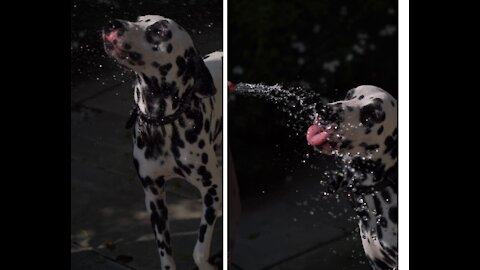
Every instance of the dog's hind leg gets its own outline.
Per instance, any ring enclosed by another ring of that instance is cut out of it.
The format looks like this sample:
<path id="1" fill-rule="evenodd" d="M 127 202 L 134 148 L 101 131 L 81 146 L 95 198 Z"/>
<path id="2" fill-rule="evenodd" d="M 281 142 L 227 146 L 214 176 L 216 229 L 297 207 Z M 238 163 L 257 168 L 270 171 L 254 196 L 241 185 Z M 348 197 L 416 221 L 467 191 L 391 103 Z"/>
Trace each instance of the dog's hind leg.
<path id="1" fill-rule="evenodd" d="M 213 270 L 216 268 L 209 263 L 210 251 L 213 234 L 214 225 L 218 216 L 221 212 L 222 204 L 222 179 L 221 172 L 217 165 L 215 154 L 212 149 L 210 156 L 213 160 L 205 166 L 201 166 L 197 171 L 199 176 L 190 175 L 194 177 L 199 177 L 200 181 L 196 186 L 200 191 L 202 198 L 202 202 L 203 212 L 199 229 L 198 238 L 194 250 L 193 257 L 196 264 L 200 270 Z"/>
<path id="2" fill-rule="evenodd" d="M 176 269 L 173 257 L 170 236 L 168 216 L 168 211 L 165 198 L 165 178 L 161 176 L 153 180 L 148 177 L 145 178 L 141 181 L 144 181 L 145 201 L 148 213 L 150 214 L 151 223 L 160 257 L 161 267 L 162 270 L 172 270 Z"/>

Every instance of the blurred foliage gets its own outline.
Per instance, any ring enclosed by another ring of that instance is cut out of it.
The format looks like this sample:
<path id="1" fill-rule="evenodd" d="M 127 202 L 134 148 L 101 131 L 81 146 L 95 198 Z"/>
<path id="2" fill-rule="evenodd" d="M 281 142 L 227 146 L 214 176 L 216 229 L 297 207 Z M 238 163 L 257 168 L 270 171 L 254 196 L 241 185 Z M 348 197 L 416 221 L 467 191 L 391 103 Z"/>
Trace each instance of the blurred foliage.
<path id="1" fill-rule="evenodd" d="M 397 0 L 337 0 L 333 1 L 319 0 L 306 1 L 272 0 L 255 1 L 251 0 L 235 0 L 228 3 L 228 79 L 234 82 L 299 85 L 330 99 L 342 99 L 350 88 L 364 84 L 371 84 L 381 87 L 397 98 L 398 71 Z M 232 148 L 242 195 L 261 192 L 264 188 L 276 185 L 297 168 L 302 165 L 301 161 L 306 153 L 311 153 L 304 138 L 305 134 L 297 134 L 286 127 L 286 115 L 276 109 L 273 104 L 252 98 L 237 96 L 235 101 L 229 103 L 229 143 Z"/>

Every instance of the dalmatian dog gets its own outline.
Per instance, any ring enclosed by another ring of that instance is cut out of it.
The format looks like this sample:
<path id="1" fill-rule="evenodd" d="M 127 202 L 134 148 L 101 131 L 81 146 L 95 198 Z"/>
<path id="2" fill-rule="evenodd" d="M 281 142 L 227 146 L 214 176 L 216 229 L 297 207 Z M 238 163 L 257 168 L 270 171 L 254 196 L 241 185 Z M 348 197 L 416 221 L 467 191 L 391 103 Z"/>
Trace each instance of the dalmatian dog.
<path id="1" fill-rule="evenodd" d="M 398 218 L 397 191 L 398 175 L 397 156 L 397 101 L 385 91 L 375 86 L 363 85 L 350 90 L 344 100 L 316 106 L 317 114 L 313 123 L 307 130 L 306 138 L 309 144 L 322 153 L 341 157 L 343 169 L 331 175 L 330 180 L 330 186 L 334 191 L 342 189 L 346 191 L 353 204 L 355 210 L 360 219 L 359 224 L 362 241 L 365 253 L 374 269 L 397 269 L 397 240 L 397 224 Z"/>
<path id="2" fill-rule="evenodd" d="M 215 150 L 220 146 L 222 138 L 222 70 L 223 52 L 214 52 L 202 58 L 186 30 L 172 20 L 161 16 L 140 16 L 136 22 L 114 20 L 104 27 L 102 36 L 106 52 L 122 65 L 134 71 L 136 75 L 134 94 L 135 106 L 126 127 L 133 127 L 133 162 L 144 189 L 146 207 L 149 214 L 161 262 L 161 269 L 166 270 L 176 269 L 172 251 L 171 238 L 169 230 L 168 209 L 165 196 L 165 183 L 173 178 L 183 178 L 199 190 L 203 200 L 203 211 L 193 255 L 194 261 L 200 270 L 211 270 L 216 269 L 209 261 L 214 224 L 222 208 L 222 181 L 221 168 L 217 161 Z"/>

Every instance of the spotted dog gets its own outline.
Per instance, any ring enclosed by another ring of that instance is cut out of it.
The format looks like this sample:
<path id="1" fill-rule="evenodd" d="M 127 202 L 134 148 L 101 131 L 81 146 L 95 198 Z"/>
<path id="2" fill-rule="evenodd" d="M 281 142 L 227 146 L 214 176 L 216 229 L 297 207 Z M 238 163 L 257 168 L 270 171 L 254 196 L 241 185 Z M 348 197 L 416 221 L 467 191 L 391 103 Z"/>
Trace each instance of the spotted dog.
<path id="1" fill-rule="evenodd" d="M 349 91 L 344 100 L 317 106 L 318 114 L 313 124 L 307 131 L 307 142 L 323 153 L 342 157 L 342 169 L 330 176 L 330 186 L 335 191 L 339 189 L 346 191 L 352 202 L 355 210 L 360 219 L 359 224 L 363 247 L 366 254 L 374 269 L 397 269 L 397 223 L 398 219 L 397 192 L 398 175 L 397 154 L 397 101 L 389 94 L 376 86 L 359 86 Z"/>
<path id="2" fill-rule="evenodd" d="M 202 59 L 187 31 L 169 18 L 148 15 L 139 17 L 136 22 L 114 20 L 104 27 L 102 36 L 106 52 L 124 66 L 134 71 L 136 75 L 134 90 L 135 107 L 126 127 L 133 127 L 133 162 L 144 189 L 146 206 L 149 213 L 160 257 L 161 269 L 172 270 L 176 268 L 172 253 L 171 237 L 169 232 L 168 209 L 165 199 L 165 183 L 172 178 L 184 178 L 201 192 L 203 204 L 203 213 L 193 254 L 194 261 L 200 270 L 216 269 L 209 261 L 213 228 L 222 207 L 222 176 L 215 152 L 221 143 L 222 134 L 222 95 L 221 91 L 223 54 L 219 52 L 211 53 Z"/>

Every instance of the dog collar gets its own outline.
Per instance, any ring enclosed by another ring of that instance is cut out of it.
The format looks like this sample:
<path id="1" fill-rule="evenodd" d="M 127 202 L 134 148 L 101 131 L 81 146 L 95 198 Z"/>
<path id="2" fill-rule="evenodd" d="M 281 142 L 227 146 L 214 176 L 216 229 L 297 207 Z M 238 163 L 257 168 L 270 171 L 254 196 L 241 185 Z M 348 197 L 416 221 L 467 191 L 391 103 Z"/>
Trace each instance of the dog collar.
<path id="1" fill-rule="evenodd" d="M 125 128 L 130 129 L 134 125 L 137 120 L 140 120 L 140 123 L 146 123 L 150 125 L 156 126 L 160 126 L 169 124 L 173 122 L 179 118 L 185 111 L 185 110 L 190 103 L 194 90 L 190 89 L 182 97 L 180 103 L 179 109 L 173 113 L 169 115 L 163 116 L 155 116 L 143 113 L 139 108 L 137 103 L 133 108 L 130 113 L 130 115 L 126 123 Z"/>

